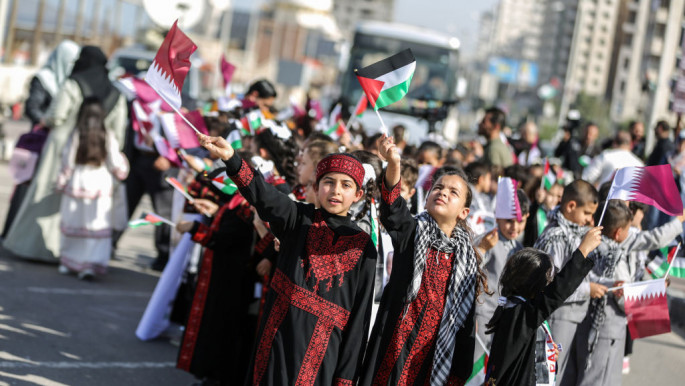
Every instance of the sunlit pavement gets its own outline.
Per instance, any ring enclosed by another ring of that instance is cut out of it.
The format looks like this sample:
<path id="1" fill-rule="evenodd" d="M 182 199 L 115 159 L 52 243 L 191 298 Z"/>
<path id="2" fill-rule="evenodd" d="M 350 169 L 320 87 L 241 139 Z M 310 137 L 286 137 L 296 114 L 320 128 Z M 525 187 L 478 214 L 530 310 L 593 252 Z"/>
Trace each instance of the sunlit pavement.
<path id="1" fill-rule="evenodd" d="M 167 339 L 141 343 L 133 334 L 159 275 L 146 268 L 154 255 L 151 228 L 142 227 L 126 233 L 120 243 L 117 257 L 106 276 L 93 282 L 82 282 L 72 276 L 58 275 L 56 265 L 29 262 L 12 258 L 0 249 L 0 385 L 39 385 L 43 386 L 84 385 L 189 385 L 194 381 L 192 376 L 174 368 L 178 348 Z M 671 299 L 670 309 L 675 332 L 636 341 L 631 363 L 631 373 L 623 377 L 623 385 L 682 385 L 685 378 L 685 341 L 682 327 L 685 320 L 685 281 L 674 280 L 669 292 Z M 4 221 L 12 188 L 6 162 L 0 163 L 0 225 Z M 19 132 L 20 125 L 11 125 L 8 135 Z"/>

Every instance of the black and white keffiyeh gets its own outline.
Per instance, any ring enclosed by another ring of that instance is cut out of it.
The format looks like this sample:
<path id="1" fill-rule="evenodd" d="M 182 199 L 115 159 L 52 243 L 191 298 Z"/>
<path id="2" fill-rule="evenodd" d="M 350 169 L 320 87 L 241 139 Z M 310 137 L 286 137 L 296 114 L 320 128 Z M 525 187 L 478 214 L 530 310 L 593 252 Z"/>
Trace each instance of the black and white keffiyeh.
<path id="1" fill-rule="evenodd" d="M 601 277 L 613 278 L 616 267 L 623 256 L 624 252 L 618 243 L 606 236 L 602 236 L 602 242 L 595 251 L 595 265 L 593 268 L 594 273 Z M 590 368 L 592 354 L 599 338 L 599 331 L 605 321 L 608 296 L 604 296 L 597 299 L 592 299 L 590 305 L 589 312 L 592 324 L 588 339 L 588 350 L 589 354 L 586 359 L 586 368 Z"/>
<path id="2" fill-rule="evenodd" d="M 425 211 L 416 216 L 417 226 L 415 238 L 414 267 L 412 281 L 407 291 L 406 300 L 407 307 L 418 296 L 429 250 L 431 247 L 441 252 L 454 255 L 445 305 L 438 332 L 431 376 L 431 385 L 444 385 L 449 375 L 454 352 L 456 335 L 458 331 L 464 324 L 476 298 L 477 272 L 477 259 L 472 246 L 470 234 L 464 229 L 460 227 L 455 228 L 450 238 L 442 233 L 435 220 Z"/>
<path id="3" fill-rule="evenodd" d="M 567 255 L 570 256 L 580 244 L 583 237 L 590 228 L 572 222 L 566 219 L 561 212 L 559 206 L 548 214 L 548 225 L 535 243 L 534 247 L 542 251 L 549 253 L 553 250 L 553 245 L 562 244 L 567 246 Z"/>

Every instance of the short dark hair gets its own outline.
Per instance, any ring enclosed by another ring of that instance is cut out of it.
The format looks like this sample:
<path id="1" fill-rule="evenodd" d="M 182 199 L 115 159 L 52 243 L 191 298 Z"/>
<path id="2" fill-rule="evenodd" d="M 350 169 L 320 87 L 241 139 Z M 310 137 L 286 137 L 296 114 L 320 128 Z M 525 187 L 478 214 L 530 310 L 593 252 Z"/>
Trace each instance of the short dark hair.
<path id="1" fill-rule="evenodd" d="M 628 203 L 629 208 L 633 214 L 633 218 L 638 210 L 642 210 L 645 214 L 649 207 L 649 205 L 636 201 L 629 201 L 629 205 Z"/>
<path id="2" fill-rule="evenodd" d="M 600 185 L 598 193 L 598 201 L 600 202 L 604 202 L 608 196 L 610 189 L 612 185 L 612 180 L 610 180 Z"/>
<path id="3" fill-rule="evenodd" d="M 553 280 L 554 267 L 550 255 L 544 252 L 534 248 L 524 248 L 511 256 L 505 265 L 501 275 L 499 284 L 501 296 L 507 297 L 512 296 L 521 296 L 527 299 L 532 299 L 543 290 Z"/>
<path id="4" fill-rule="evenodd" d="M 614 144 L 617 146 L 621 146 L 630 145 L 632 142 L 632 138 L 630 134 L 630 133 L 623 131 L 618 131 L 614 139 Z"/>
<path id="5" fill-rule="evenodd" d="M 402 181 L 407 184 L 411 187 L 415 186 L 418 179 L 418 167 L 416 161 L 412 159 L 403 158 L 400 163 L 401 177 Z"/>
<path id="6" fill-rule="evenodd" d="M 269 81 L 265 79 L 260 79 L 251 84 L 246 94 L 249 94 L 256 91 L 259 98 L 265 98 L 276 97 L 277 93 L 275 88 L 273 84 Z"/>
<path id="7" fill-rule="evenodd" d="M 578 206 L 583 206 L 589 203 L 598 204 L 598 193 L 596 188 L 588 182 L 583 180 L 575 180 L 564 188 L 561 201 L 561 206 L 562 206 L 574 200 Z"/>
<path id="8" fill-rule="evenodd" d="M 623 228 L 632 222 L 633 214 L 628 207 L 623 201 L 614 199 L 609 200 L 604 214 L 602 234 L 609 237 L 617 230 Z M 598 210 L 595 214 L 595 223 L 598 223 L 602 212 Z"/>
<path id="9" fill-rule="evenodd" d="M 440 157 L 441 155 L 443 150 L 441 146 L 437 143 L 432 141 L 426 141 L 420 144 L 418 151 L 419 153 L 423 151 L 435 151 Z"/>
<path id="10" fill-rule="evenodd" d="M 466 166 L 464 170 L 468 176 L 471 183 L 476 183 L 480 177 L 484 176 L 491 172 L 491 167 L 484 162 L 478 161 L 470 163 Z"/>
<path id="11" fill-rule="evenodd" d="M 404 139 L 405 134 L 406 130 L 405 126 L 398 124 L 399 125 L 395 125 L 392 129 L 392 134 L 396 143 L 403 141 Z"/>
<path id="12" fill-rule="evenodd" d="M 519 202 L 519 206 L 521 211 L 521 215 L 524 216 L 530 213 L 530 208 L 531 204 L 530 200 L 523 189 L 517 189 L 517 197 Z"/>
<path id="13" fill-rule="evenodd" d="M 500 129 L 505 127 L 506 119 L 506 115 L 502 109 L 495 107 L 489 107 L 485 112 L 486 115 L 490 114 L 490 118 L 489 121 L 494 125 L 499 125 Z"/>

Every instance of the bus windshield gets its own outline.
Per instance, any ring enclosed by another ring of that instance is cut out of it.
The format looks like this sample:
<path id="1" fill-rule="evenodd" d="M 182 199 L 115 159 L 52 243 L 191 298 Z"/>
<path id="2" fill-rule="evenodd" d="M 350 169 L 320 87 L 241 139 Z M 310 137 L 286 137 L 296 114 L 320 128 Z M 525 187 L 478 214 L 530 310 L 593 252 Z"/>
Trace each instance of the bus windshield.
<path id="1" fill-rule="evenodd" d="M 374 36 L 357 32 L 355 36 L 354 43 L 350 53 L 350 60 L 348 70 L 343 82 L 343 94 L 351 103 L 355 103 L 362 91 L 359 83 L 354 73 L 354 69 L 362 68 L 390 56 L 407 48 L 411 49 L 416 59 L 416 67 L 407 96 L 395 104 L 385 107 L 384 110 L 405 114 L 409 114 L 413 108 L 425 108 L 426 104 L 431 103 L 434 107 L 442 101 L 455 99 L 456 69 L 456 50 L 381 36 Z"/>

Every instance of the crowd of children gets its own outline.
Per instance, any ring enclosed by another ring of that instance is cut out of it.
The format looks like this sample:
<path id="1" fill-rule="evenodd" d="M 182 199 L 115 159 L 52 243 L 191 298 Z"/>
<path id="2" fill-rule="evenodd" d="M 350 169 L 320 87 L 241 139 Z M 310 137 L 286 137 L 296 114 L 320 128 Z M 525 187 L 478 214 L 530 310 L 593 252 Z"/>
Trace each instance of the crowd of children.
<path id="1" fill-rule="evenodd" d="M 185 272 L 169 317 L 184 326 L 177 366 L 195 375 L 203 385 L 255 384 L 360 385 L 403 384 L 462 385 L 468 382 L 492 385 L 620 385 L 623 359 L 632 349 L 621 293 L 608 288 L 642 279 L 648 252 L 666 246 L 682 233 L 683 216 L 653 229 L 641 230 L 646 206 L 612 199 L 608 203 L 602 227 L 594 227 L 608 191 L 563 173 L 559 163 L 528 159 L 524 165 L 493 165 L 477 141 L 461 143 L 452 150 L 432 140 L 413 145 L 406 143 L 405 128 L 397 126 L 388 134 L 369 135 L 358 123 L 344 130 L 328 131 L 315 102 L 309 100 L 304 112 L 277 115 L 271 106 L 276 93 L 269 81 L 258 81 L 244 100 L 220 99 L 203 112 L 209 135 L 197 134 L 200 147 L 162 154 L 138 113 L 130 116 L 139 128 L 129 130 L 127 142 L 146 147 L 179 167 L 177 175 L 192 200 L 186 200 L 174 216 L 177 232 L 185 236 L 172 252 L 169 265 L 179 255 Z M 93 276 L 105 271 L 112 243 L 108 216 L 114 179 L 124 180 L 130 169 L 115 137 L 104 129 L 102 107 L 97 101 L 85 100 L 65 154 L 58 186 L 63 191 L 61 271 Z M 491 108 L 487 116 L 501 117 L 487 124 L 501 126 L 504 114 Z M 476 364 L 482 355 L 489 356 L 480 372 Z M 500 154 L 512 149 L 503 143 Z"/>

